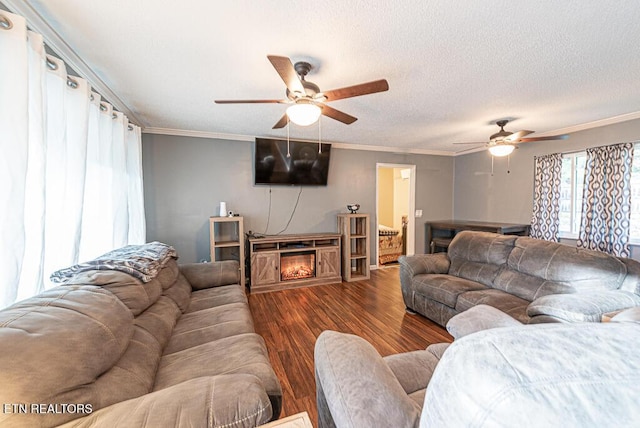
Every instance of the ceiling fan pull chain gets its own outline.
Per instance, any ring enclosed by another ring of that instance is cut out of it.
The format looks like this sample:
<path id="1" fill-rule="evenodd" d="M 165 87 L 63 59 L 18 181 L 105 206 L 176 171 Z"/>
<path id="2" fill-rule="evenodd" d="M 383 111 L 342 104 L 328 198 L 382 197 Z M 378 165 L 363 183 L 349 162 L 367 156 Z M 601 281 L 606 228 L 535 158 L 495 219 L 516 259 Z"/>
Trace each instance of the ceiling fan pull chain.
<path id="1" fill-rule="evenodd" d="M 494 174 L 494 157 L 495 156 L 491 155 L 491 176 L 495 175 Z"/>
<path id="2" fill-rule="evenodd" d="M 508 166 L 507 173 L 510 174 L 510 155 L 507 156 Z"/>
<path id="3" fill-rule="evenodd" d="M 322 119 L 320 118 L 323 116 L 320 116 L 318 121 L 319 127 L 319 144 L 318 153 L 322 153 L 322 147 L 321 149 L 322 139 L 322 130 L 321 123 Z"/>
<path id="4" fill-rule="evenodd" d="M 291 157 L 290 152 L 290 121 L 287 115 L 287 158 L 289 158 Z"/>

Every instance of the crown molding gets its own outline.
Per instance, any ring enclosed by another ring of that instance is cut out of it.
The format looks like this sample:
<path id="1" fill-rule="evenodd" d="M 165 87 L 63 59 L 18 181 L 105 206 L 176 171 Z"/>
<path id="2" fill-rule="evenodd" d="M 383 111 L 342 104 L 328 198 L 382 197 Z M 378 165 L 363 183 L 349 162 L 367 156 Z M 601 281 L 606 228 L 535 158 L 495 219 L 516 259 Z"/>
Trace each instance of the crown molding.
<path id="1" fill-rule="evenodd" d="M 454 157 L 466 155 L 487 150 L 485 145 L 480 145 L 476 148 L 456 152 L 450 151 L 409 148 L 404 148 L 385 146 L 381 146 L 325 141 L 326 143 L 330 143 L 333 147 L 341 149 L 383 152 L 398 154 L 416 154 L 442 156 L 450 156 Z M 265 136 L 258 136 L 238 134 L 231 134 L 167 128 L 149 127 L 143 129 L 143 133 L 150 134 L 181 136 L 191 137 L 251 142 L 256 138 L 281 138 L 283 137 Z M 545 136 L 561 134 L 568 134 L 637 119 L 640 119 L 640 111 L 626 114 L 559 129 L 536 134 L 536 136 Z M 315 140 L 294 138 L 297 141 L 318 142 Z"/>
<path id="2" fill-rule="evenodd" d="M 155 134 L 160 135 L 181 136 L 199 138 L 220 139 L 224 140 L 243 141 L 252 142 L 256 137 L 249 135 L 220 133 L 201 131 L 188 130 L 168 128 L 151 127 L 147 127 L 142 130 L 142 134 Z"/>
<path id="3" fill-rule="evenodd" d="M 331 143 L 333 147 L 342 149 L 371 151 L 380 152 L 385 152 L 402 155 L 407 154 L 433 155 L 436 156 L 446 156 L 450 157 L 455 155 L 455 153 L 449 151 L 435 150 L 397 147 L 379 146 L 358 144 L 342 143 Z"/>
<path id="4" fill-rule="evenodd" d="M 282 139 L 282 137 L 266 136 L 256 136 L 237 134 L 230 134 L 166 128 L 148 127 L 143 129 L 143 134 L 148 134 L 165 135 L 227 140 L 252 142 L 257 138 L 263 138 Z M 397 154 L 415 154 L 445 156 L 456 156 L 453 152 L 433 150 L 369 145 L 346 143 L 335 142 L 323 140 L 323 143 L 331 144 L 333 148 L 352 150 L 372 151 L 379 152 L 387 152 Z M 301 141 L 317 143 L 317 140 L 294 138 L 297 141 Z"/>
<path id="5" fill-rule="evenodd" d="M 536 133 L 535 136 L 543 137 L 561 134 L 568 134 L 614 124 L 640 119 L 640 111 L 634 112 L 620 115 L 609 118 L 602 119 L 558 129 L 539 133 Z"/>
<path id="6" fill-rule="evenodd" d="M 471 149 L 467 149 L 462 151 L 456 152 L 453 155 L 454 157 L 466 155 L 483 151 L 487 151 L 487 147 L 485 143 L 484 145 L 480 142 L 479 146 Z"/>
<path id="7" fill-rule="evenodd" d="M 80 76 L 88 81 L 91 87 L 118 110 L 126 115 L 130 122 L 142 127 L 145 125 L 140 119 L 116 94 L 62 38 L 30 4 L 28 0 L 2 0 L 2 2 L 11 12 L 22 16 L 26 19 L 29 29 L 42 35 L 46 43 L 52 51 Z"/>

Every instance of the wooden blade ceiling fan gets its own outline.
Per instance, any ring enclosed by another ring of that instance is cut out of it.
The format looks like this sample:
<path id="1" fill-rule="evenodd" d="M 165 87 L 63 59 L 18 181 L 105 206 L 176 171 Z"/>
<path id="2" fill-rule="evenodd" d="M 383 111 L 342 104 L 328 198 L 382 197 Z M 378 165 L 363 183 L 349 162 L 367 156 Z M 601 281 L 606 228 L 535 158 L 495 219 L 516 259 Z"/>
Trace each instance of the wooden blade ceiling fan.
<path id="1" fill-rule="evenodd" d="M 505 131 L 504 128 L 510 120 L 496 120 L 496 125 L 500 126 L 500 131 L 490 136 L 489 141 L 485 143 L 483 142 L 461 143 L 453 143 L 456 144 L 466 144 L 485 145 L 486 147 L 493 156 L 506 156 L 512 153 L 516 146 L 516 144 L 527 142 L 553 140 L 563 140 L 568 138 L 569 136 L 565 134 L 561 135 L 538 137 L 533 137 L 525 138 L 525 136 L 533 133 L 535 131 L 525 130 L 514 132 Z"/>
<path id="2" fill-rule="evenodd" d="M 218 104 L 259 103 L 274 103 L 291 104 L 286 113 L 273 127 L 273 129 L 284 128 L 289 120 L 301 126 L 309 125 L 316 122 L 321 114 L 348 125 L 355 122 L 357 118 L 327 105 L 327 102 L 386 91 L 389 89 L 388 82 L 384 79 L 369 82 L 342 88 L 322 92 L 317 85 L 309 81 L 305 80 L 305 76 L 312 70 L 312 64 L 302 61 L 292 64 L 291 60 L 287 57 L 268 55 L 269 60 L 286 85 L 286 99 L 245 100 L 214 100 Z"/>

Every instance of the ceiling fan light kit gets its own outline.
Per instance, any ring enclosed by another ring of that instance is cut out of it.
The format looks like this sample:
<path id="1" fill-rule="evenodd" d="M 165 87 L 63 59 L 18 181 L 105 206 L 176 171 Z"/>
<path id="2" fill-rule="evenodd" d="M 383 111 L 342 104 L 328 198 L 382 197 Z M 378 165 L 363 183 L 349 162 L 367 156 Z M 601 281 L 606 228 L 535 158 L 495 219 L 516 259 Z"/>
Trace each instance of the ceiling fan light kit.
<path id="1" fill-rule="evenodd" d="M 300 126 L 307 126 L 315 123 L 323 115 L 348 125 L 355 122 L 357 118 L 327 105 L 327 102 L 386 91 L 389 89 L 388 82 L 384 79 L 369 82 L 327 91 L 320 91 L 319 87 L 312 82 L 305 80 L 305 76 L 314 68 L 310 63 L 303 61 L 296 62 L 295 66 L 288 57 L 269 55 L 267 57 L 285 84 L 286 88 L 286 99 L 252 100 L 215 100 L 216 104 L 257 103 L 271 103 L 292 104 L 287 109 L 285 115 L 272 128 L 277 129 L 286 127 L 289 120 Z"/>
<path id="2" fill-rule="evenodd" d="M 514 150 L 515 146 L 511 144 L 498 144 L 490 146 L 489 146 L 488 150 L 492 156 L 501 157 L 507 156 L 511 154 Z"/>
<path id="3" fill-rule="evenodd" d="M 321 108 L 317 105 L 310 102 L 302 103 L 299 102 L 287 108 L 286 113 L 290 120 L 292 122 L 300 126 L 308 126 L 316 122 L 319 118 L 321 114 Z"/>
<path id="4" fill-rule="evenodd" d="M 478 145 L 483 144 L 492 156 L 497 157 L 502 157 L 510 155 L 515 149 L 517 144 L 525 142 L 541 141 L 567 139 L 568 135 L 562 135 L 533 137 L 523 138 L 526 136 L 533 133 L 535 131 L 526 130 L 522 130 L 515 132 L 505 131 L 504 128 L 510 120 L 503 119 L 496 121 L 496 125 L 500 127 L 500 130 L 489 137 L 489 141 L 485 143 L 453 143 L 456 144 L 473 144 Z"/>

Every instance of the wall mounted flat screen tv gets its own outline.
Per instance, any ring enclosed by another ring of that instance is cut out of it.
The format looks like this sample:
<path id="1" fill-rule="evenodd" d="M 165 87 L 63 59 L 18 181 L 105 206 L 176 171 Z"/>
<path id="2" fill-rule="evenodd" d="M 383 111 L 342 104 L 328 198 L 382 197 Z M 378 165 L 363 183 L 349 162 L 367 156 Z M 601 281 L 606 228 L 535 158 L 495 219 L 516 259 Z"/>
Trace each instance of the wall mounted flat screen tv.
<path id="1" fill-rule="evenodd" d="M 256 138 L 255 143 L 255 155 L 254 170 L 255 184 L 284 185 L 297 185 L 326 186 L 328 177 L 331 145 L 322 143 L 320 151 L 318 143 L 295 141 L 290 141 L 287 148 L 287 140 Z"/>

